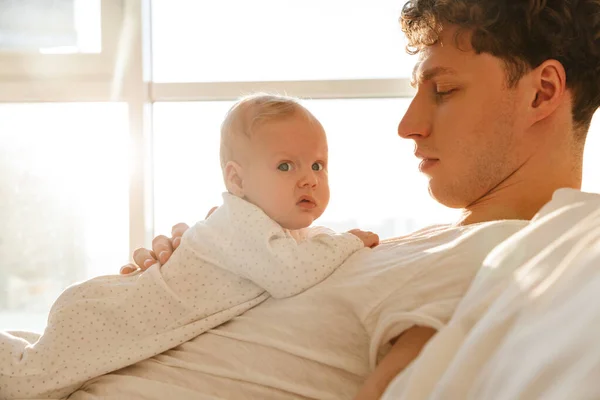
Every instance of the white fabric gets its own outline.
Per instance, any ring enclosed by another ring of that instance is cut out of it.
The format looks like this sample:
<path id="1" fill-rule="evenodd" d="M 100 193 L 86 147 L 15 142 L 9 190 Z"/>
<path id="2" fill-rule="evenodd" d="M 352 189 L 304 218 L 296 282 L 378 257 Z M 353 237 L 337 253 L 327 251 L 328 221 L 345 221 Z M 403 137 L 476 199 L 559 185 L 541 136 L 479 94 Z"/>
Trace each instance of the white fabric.
<path id="1" fill-rule="evenodd" d="M 387 242 L 372 250 L 362 250 L 352 256 L 325 281 L 296 296 L 284 299 L 271 298 L 229 322 L 169 351 L 116 372 L 92 380 L 69 398 L 78 400 L 115 399 L 284 399 L 352 399 L 372 369 L 370 363 L 389 348 L 387 339 L 418 322 L 440 327 L 447 322 L 488 252 L 498 243 L 527 224 L 521 221 L 503 221 L 464 227 L 433 227 L 403 238 Z"/>
<path id="2" fill-rule="evenodd" d="M 598 341 L 600 334 L 600 196 L 569 189 L 555 191 L 552 201 L 541 210 L 529 226 L 496 248 L 485 261 L 485 265 L 457 310 L 449 325 L 435 336 L 411 368 L 392 382 L 382 399 L 466 399 L 600 399 L 600 348 Z"/>
<path id="3" fill-rule="evenodd" d="M 224 203 L 207 221 L 199 222 L 183 236 L 181 245 L 161 269 L 157 264 L 142 274 L 100 277 L 68 288 L 53 305 L 45 332 L 39 339 L 20 334 L 0 333 L 0 399 L 43 397 L 52 398 L 66 396 L 89 379 L 161 353 L 229 320 L 262 302 L 271 295 L 278 298 L 293 296 L 322 281 L 353 253 L 364 247 L 361 240 L 350 234 L 323 234 L 320 229 L 315 236 L 309 231 L 294 233 L 306 239 L 298 242 L 289 231 L 284 230 L 257 207 L 235 196 L 224 194 Z"/>

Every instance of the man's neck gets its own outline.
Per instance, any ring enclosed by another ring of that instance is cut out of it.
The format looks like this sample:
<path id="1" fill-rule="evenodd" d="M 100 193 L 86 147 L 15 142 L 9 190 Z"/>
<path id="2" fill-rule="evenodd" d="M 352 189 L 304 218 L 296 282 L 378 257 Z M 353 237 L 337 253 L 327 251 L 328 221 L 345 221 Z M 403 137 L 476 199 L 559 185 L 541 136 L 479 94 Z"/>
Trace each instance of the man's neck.
<path id="1" fill-rule="evenodd" d="M 581 189 L 581 174 L 576 171 L 572 171 L 560 177 L 549 173 L 545 176 L 553 179 L 544 181 L 542 174 L 538 180 L 527 180 L 513 181 L 493 190 L 489 193 L 464 209 L 457 224 L 462 225 L 499 220 L 530 220 L 547 203 L 551 200 L 553 194 L 557 189 L 564 188 Z"/>
<path id="2" fill-rule="evenodd" d="M 525 162 L 504 181 L 468 206 L 464 208 L 458 224 L 463 225 L 496 220 L 531 220 L 541 208 L 552 199 L 554 192 L 561 188 L 581 189 L 583 161 L 582 157 L 583 151 L 582 145 L 575 143 L 570 114 L 570 108 L 567 104 L 563 113 L 535 126 L 536 130 L 528 133 L 526 137 L 532 141 L 527 145 L 532 150 L 528 155 Z"/>

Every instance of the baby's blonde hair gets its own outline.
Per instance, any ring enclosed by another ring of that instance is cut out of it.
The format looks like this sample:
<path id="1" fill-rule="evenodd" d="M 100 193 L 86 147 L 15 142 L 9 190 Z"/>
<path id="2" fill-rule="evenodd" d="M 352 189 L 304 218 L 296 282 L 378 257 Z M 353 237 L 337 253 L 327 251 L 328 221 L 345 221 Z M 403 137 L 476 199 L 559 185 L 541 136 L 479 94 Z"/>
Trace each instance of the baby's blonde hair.
<path id="1" fill-rule="evenodd" d="M 242 97 L 229 110 L 221 126 L 220 159 L 222 169 L 224 169 L 227 163 L 233 159 L 233 143 L 237 138 L 244 137 L 250 138 L 254 128 L 263 123 L 288 117 L 300 112 L 310 119 L 316 120 L 312 114 L 304 107 L 299 103 L 299 99 L 292 97 L 280 95 L 264 93 L 257 93 Z"/>

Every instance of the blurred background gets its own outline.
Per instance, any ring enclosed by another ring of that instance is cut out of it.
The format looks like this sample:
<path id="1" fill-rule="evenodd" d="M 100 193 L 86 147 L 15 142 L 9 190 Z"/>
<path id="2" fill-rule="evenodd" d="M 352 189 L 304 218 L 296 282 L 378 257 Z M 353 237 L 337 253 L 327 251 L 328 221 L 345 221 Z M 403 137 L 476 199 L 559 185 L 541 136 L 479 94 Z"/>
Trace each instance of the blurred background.
<path id="1" fill-rule="evenodd" d="M 218 157 L 219 125 L 226 111 L 238 96 L 259 90 L 304 97 L 306 106 L 322 121 L 330 140 L 330 175 L 332 199 L 327 213 L 317 222 L 341 231 L 357 227 L 378 232 L 383 237 L 400 235 L 431 224 L 453 221 L 458 212 L 442 207 L 427 196 L 427 180 L 418 173 L 411 142 L 399 140 L 395 130 L 414 93 L 408 82 L 415 60 L 405 54 L 403 37 L 397 21 L 403 1 L 397 0 L 111 0 L 0 0 L 0 329 L 43 330 L 50 305 L 67 285 L 93 276 L 117 273 L 135 248 L 148 245 L 155 234 L 169 234 L 173 223 L 201 220 L 210 207 L 220 204 L 222 186 Z M 597 115 L 588 138 L 583 190 L 600 192 L 600 119 Z"/>

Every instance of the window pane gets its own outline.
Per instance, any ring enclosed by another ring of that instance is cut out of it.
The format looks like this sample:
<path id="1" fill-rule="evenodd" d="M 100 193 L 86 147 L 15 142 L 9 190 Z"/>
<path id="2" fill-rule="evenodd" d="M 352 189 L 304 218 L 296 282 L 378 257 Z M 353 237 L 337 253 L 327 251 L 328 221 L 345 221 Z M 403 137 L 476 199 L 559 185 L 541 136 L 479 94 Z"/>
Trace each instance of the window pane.
<path id="1" fill-rule="evenodd" d="M 0 0 L 0 51 L 5 52 L 32 53 L 100 53 L 101 41 L 101 29 L 100 0 L 6 0 Z"/>
<path id="2" fill-rule="evenodd" d="M 592 122 L 590 129 L 587 136 L 584 158 L 584 169 L 582 186 L 582 190 L 589 192 L 600 193 L 600 111 L 597 111 Z"/>
<path id="3" fill-rule="evenodd" d="M 402 3 L 395 0 L 306 0 L 302 1 L 278 0 L 227 0 L 213 1 L 181 0 L 153 0 L 152 4 L 154 80 L 160 82 L 183 82 L 309 80 L 409 77 L 415 61 L 404 52 L 405 42 L 398 23 Z"/>
<path id="4" fill-rule="evenodd" d="M 172 225 L 178 222 L 192 223 L 203 218 L 212 206 L 221 204 L 221 194 L 225 189 L 222 181 L 219 157 L 219 131 L 221 122 L 232 102 L 186 102 L 184 103 L 155 103 L 153 111 L 154 152 L 154 224 L 156 233 L 170 233 Z"/>
<path id="5" fill-rule="evenodd" d="M 351 99 L 347 100 L 315 100 L 305 101 L 306 106 L 321 120 L 328 133 L 330 152 L 330 173 L 331 201 L 328 210 L 316 223 L 341 231 L 358 227 L 375 230 L 383 237 L 400 235 L 430 224 L 451 221 L 456 217 L 456 211 L 446 209 L 429 198 L 426 179 L 417 170 L 417 161 L 413 155 L 413 144 L 396 136 L 396 127 L 408 104 L 409 99 Z M 220 204 L 223 187 L 219 161 L 219 126 L 231 102 L 196 102 L 192 103 L 157 103 L 154 110 L 155 154 L 155 225 L 158 233 L 168 233 L 174 223 L 183 221 L 191 223 L 203 218 L 210 207 Z"/>
<path id="6" fill-rule="evenodd" d="M 71 283 L 101 274 L 114 273 L 127 261 L 128 251 L 128 157 L 127 108 L 125 104 L 70 103 L 66 104 L 0 104 L 0 222 L 0 329 L 23 329 L 40 331 L 44 326 L 49 307 L 61 291 Z"/>

